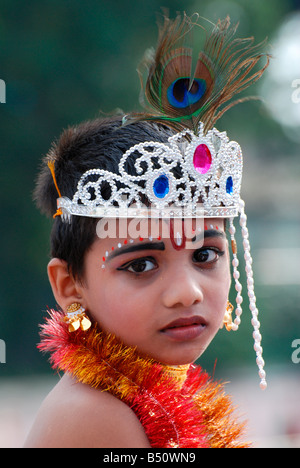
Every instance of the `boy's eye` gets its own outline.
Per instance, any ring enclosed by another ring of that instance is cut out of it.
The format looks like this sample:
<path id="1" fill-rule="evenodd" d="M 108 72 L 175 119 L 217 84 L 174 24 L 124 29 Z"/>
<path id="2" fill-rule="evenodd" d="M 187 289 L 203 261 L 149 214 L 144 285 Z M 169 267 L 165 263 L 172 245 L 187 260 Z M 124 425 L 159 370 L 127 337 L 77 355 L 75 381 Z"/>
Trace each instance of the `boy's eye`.
<path id="1" fill-rule="evenodd" d="M 193 255 L 193 261 L 199 263 L 212 263 L 216 262 L 219 258 L 221 256 L 225 253 L 224 252 L 216 248 L 202 248 L 200 249 L 195 251 Z"/>
<path id="2" fill-rule="evenodd" d="M 143 273 L 157 268 L 157 264 L 153 258 L 141 258 L 128 262 L 117 269 L 120 270 L 125 270 L 134 273 Z"/>

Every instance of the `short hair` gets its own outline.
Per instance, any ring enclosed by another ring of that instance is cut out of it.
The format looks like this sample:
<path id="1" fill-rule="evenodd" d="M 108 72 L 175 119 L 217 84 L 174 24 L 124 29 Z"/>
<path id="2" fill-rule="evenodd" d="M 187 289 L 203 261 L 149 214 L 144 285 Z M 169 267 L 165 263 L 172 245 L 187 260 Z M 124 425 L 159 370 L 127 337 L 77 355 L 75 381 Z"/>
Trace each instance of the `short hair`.
<path id="1" fill-rule="evenodd" d="M 70 127 L 64 131 L 60 137 L 52 146 L 43 161 L 34 193 L 34 198 L 39 209 L 48 216 L 52 216 L 56 212 L 58 195 L 47 163 L 51 160 L 55 160 L 55 175 L 58 187 L 62 195 L 72 199 L 77 187 L 78 182 L 83 173 L 91 169 L 100 168 L 118 174 L 118 164 L 123 154 L 131 147 L 136 144 L 147 141 L 155 141 L 165 143 L 170 136 L 174 134 L 174 130 L 165 125 L 148 121 L 137 122 L 127 125 L 122 125 L 122 116 L 116 116 L 107 118 L 100 118 L 82 123 L 76 126 Z M 54 220 L 50 240 L 52 258 L 56 257 L 66 261 L 70 272 L 74 278 L 81 279 L 84 273 L 84 261 L 85 255 L 96 239 L 96 225 L 99 219 L 79 216 L 72 216 L 70 223 L 62 221 L 58 215 Z M 133 164 L 129 164 L 128 171 L 132 176 L 135 172 Z"/>

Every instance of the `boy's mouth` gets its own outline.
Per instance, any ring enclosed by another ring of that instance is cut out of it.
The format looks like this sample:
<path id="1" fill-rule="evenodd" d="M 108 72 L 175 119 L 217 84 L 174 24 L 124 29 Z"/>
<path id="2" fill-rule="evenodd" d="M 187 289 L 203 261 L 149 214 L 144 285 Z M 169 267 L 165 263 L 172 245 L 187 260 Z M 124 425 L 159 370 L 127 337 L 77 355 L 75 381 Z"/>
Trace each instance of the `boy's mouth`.
<path id="1" fill-rule="evenodd" d="M 203 317 L 199 316 L 194 316 L 190 317 L 183 317 L 171 322 L 162 329 L 160 331 L 176 341 L 186 341 L 194 339 L 200 336 L 200 335 L 207 326 L 207 322 Z"/>

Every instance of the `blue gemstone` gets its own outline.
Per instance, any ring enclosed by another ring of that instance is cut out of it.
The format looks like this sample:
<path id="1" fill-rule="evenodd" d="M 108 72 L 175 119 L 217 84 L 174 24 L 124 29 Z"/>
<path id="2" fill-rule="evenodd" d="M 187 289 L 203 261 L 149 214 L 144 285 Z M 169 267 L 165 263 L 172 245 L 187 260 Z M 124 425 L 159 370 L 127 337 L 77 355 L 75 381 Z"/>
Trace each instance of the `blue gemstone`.
<path id="1" fill-rule="evenodd" d="M 231 195 L 233 192 L 233 181 L 232 176 L 230 176 L 227 178 L 226 185 L 226 192 Z"/>
<path id="2" fill-rule="evenodd" d="M 168 177 L 164 175 L 160 175 L 154 182 L 153 185 L 153 189 L 154 193 L 157 198 L 164 198 L 169 192 L 169 182 Z"/>

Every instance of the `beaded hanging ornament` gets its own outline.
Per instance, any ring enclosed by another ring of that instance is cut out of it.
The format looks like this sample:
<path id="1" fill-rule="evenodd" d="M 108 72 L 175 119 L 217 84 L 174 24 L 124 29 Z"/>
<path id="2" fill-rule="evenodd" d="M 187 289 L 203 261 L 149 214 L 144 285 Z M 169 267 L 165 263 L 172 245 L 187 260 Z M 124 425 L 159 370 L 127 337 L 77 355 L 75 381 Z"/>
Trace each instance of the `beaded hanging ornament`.
<path id="1" fill-rule="evenodd" d="M 242 287 L 239 278 L 237 250 L 235 236 L 234 218 L 240 215 L 250 308 L 252 314 L 253 336 L 262 389 L 266 388 L 266 383 L 256 302 L 248 230 L 246 224 L 245 205 L 240 196 L 243 164 L 241 148 L 236 142 L 230 141 L 225 132 L 219 132 L 214 126 L 217 120 L 232 106 L 249 98 L 232 101 L 232 98 L 258 80 L 268 65 L 270 56 L 261 52 L 263 44 L 254 45 L 253 38 L 240 39 L 235 37 L 237 26 L 231 28 L 229 17 L 217 22 L 209 33 L 197 23 L 198 15 L 190 18 L 184 14 L 171 21 L 167 16 L 159 29 L 159 37 L 156 50 L 147 51 L 139 72 L 141 79 L 144 105 L 147 100 L 145 112 L 131 114 L 124 117 L 123 126 L 146 120 L 164 123 L 173 128 L 176 133 L 164 143 L 153 141 L 142 142 L 129 148 L 120 160 L 117 174 L 100 168 L 89 170 L 81 176 L 72 200 L 59 194 L 57 215 L 65 222 L 71 222 L 72 215 L 100 218 L 228 218 L 233 258 L 232 263 L 236 292 L 236 310 L 231 329 L 237 330 L 241 322 Z M 191 34 L 196 28 L 206 36 L 194 64 L 193 49 L 190 45 Z M 134 162 L 135 175 L 127 173 L 128 161 Z M 142 70 L 145 66 L 148 72 L 145 87 L 142 78 Z M 51 161 L 49 166 L 55 182 L 54 165 Z M 259 63 L 264 56 L 267 62 L 260 67 Z M 142 205 L 145 197 L 150 204 Z"/>

